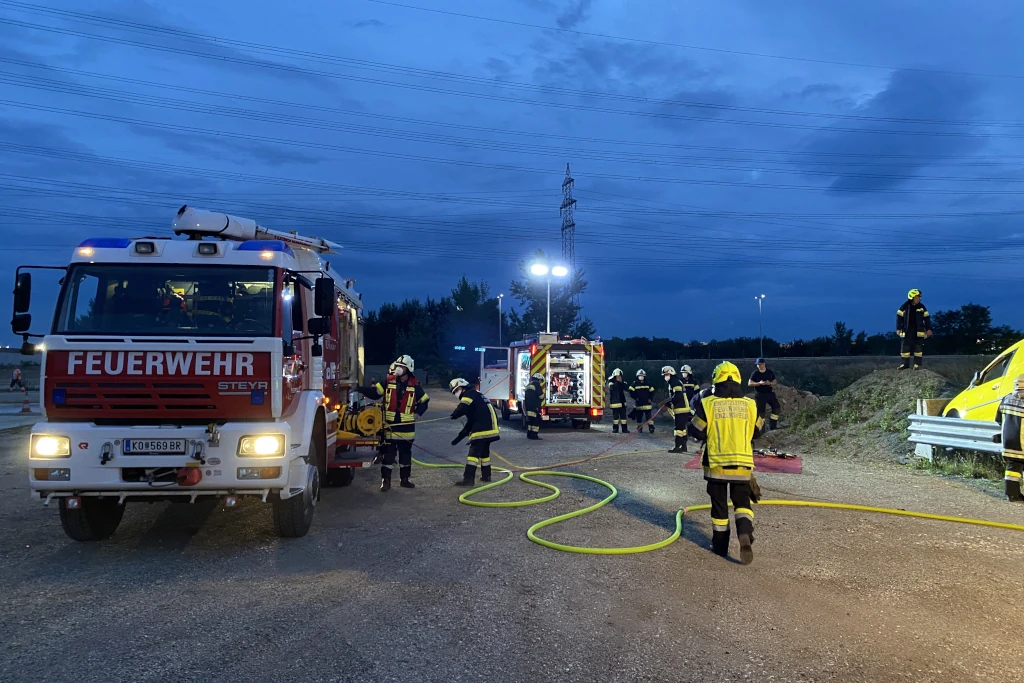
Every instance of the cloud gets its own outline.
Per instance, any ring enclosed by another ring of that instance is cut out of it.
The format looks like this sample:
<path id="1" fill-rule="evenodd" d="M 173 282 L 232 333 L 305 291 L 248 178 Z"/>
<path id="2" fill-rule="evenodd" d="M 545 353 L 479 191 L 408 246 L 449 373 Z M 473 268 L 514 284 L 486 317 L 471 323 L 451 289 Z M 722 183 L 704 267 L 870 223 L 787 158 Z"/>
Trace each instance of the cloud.
<path id="1" fill-rule="evenodd" d="M 868 192 L 893 188 L 909 183 L 922 169 L 936 163 L 938 157 L 970 155 L 979 151 L 988 143 L 984 137 L 969 137 L 972 127 L 897 121 L 891 119 L 910 119 L 918 121 L 960 121 L 978 118 L 981 111 L 984 91 L 978 79 L 959 75 L 903 70 L 893 73 L 886 87 L 853 113 L 873 120 L 841 120 L 822 130 L 802 149 L 831 158 L 853 157 L 857 164 L 835 163 L 829 189 L 837 192 L 854 190 Z M 806 169 L 813 168 L 797 159 L 797 164 Z"/>
<path id="2" fill-rule="evenodd" d="M 248 159 L 262 162 L 273 167 L 295 164 L 315 165 L 323 162 L 325 158 L 300 151 L 292 146 L 268 144 L 258 142 L 165 130 L 140 126 L 130 126 L 133 133 L 159 141 L 168 148 L 188 154 L 223 158 L 225 151 L 239 160 Z"/>
<path id="3" fill-rule="evenodd" d="M 564 10 L 561 14 L 556 17 L 556 23 L 560 29 L 572 29 L 589 18 L 588 12 L 594 0 L 574 0 L 571 5 Z"/>
<path id="4" fill-rule="evenodd" d="M 390 25 L 377 19 L 371 18 L 372 19 L 362 20 L 354 22 L 350 22 L 349 25 L 356 29 L 365 28 L 385 28 Z"/>

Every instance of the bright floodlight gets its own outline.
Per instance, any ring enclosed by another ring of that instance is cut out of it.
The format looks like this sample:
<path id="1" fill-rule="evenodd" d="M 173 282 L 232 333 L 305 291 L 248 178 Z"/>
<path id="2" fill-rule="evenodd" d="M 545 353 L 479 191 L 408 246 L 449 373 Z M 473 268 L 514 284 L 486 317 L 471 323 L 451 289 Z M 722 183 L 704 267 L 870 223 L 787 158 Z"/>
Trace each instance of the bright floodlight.
<path id="1" fill-rule="evenodd" d="M 548 272 L 548 267 L 544 264 L 538 264 L 540 263 L 532 265 L 530 270 L 533 275 L 542 276 L 546 275 Z"/>
<path id="2" fill-rule="evenodd" d="M 568 273 L 568 269 L 563 266 L 554 266 L 551 271 L 553 276 L 560 277 L 565 277 Z"/>

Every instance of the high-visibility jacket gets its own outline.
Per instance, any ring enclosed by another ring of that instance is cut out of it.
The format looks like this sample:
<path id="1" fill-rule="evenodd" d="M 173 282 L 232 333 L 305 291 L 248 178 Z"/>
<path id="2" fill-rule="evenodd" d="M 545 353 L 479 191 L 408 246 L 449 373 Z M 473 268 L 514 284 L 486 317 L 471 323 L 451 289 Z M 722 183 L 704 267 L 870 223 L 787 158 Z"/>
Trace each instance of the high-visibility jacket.
<path id="1" fill-rule="evenodd" d="M 1024 460 L 1024 398 L 1014 392 L 1004 397 L 999 407 L 999 412 L 1002 417 L 1002 441 L 1003 457 L 1020 460 Z"/>
<path id="2" fill-rule="evenodd" d="M 545 402 L 543 390 L 538 380 L 532 380 L 526 387 L 524 391 L 524 409 L 528 417 L 533 417 L 529 413 L 537 414 L 543 406 Z"/>
<path id="3" fill-rule="evenodd" d="M 496 415 L 492 405 L 480 392 L 474 389 L 466 389 L 461 396 L 459 404 L 451 416 L 454 420 L 464 416 L 468 419 L 461 433 L 468 436 L 470 442 L 479 441 L 491 442 L 499 440 L 499 429 Z"/>
<path id="4" fill-rule="evenodd" d="M 705 441 L 702 459 L 705 480 L 748 481 L 754 468 L 752 440 L 760 435 L 764 420 L 758 415 L 755 401 L 744 396 L 738 383 L 730 380 L 716 385 L 714 393 L 698 398 L 689 430 L 695 437 Z"/>
<path id="5" fill-rule="evenodd" d="M 639 380 L 635 383 L 628 387 L 628 391 L 635 401 L 635 410 L 648 410 L 652 409 L 652 400 L 655 389 L 652 385 L 647 384 L 646 380 L 642 381 Z"/>
<path id="6" fill-rule="evenodd" d="M 897 334 L 913 335 L 919 338 L 926 338 L 926 333 L 932 329 L 930 315 L 923 303 L 914 304 L 912 300 L 908 300 L 897 310 L 896 325 Z"/>
<path id="7" fill-rule="evenodd" d="M 609 403 L 608 407 L 613 409 L 625 407 L 626 401 L 626 392 L 627 384 L 614 378 L 609 382 L 608 389 L 608 399 Z"/>
<path id="8" fill-rule="evenodd" d="M 673 415 L 691 412 L 689 399 L 691 398 L 686 392 L 684 384 L 678 376 L 672 375 L 668 381 L 668 389 L 670 405 L 669 414 Z"/>
<path id="9" fill-rule="evenodd" d="M 386 431 L 401 433 L 407 437 L 414 434 L 416 416 L 425 414 L 430 399 L 414 375 L 408 374 L 401 377 L 391 374 L 385 378 L 383 383 L 379 382 L 365 387 L 358 387 L 358 391 L 372 400 L 383 400 L 384 421 L 386 426 Z"/>

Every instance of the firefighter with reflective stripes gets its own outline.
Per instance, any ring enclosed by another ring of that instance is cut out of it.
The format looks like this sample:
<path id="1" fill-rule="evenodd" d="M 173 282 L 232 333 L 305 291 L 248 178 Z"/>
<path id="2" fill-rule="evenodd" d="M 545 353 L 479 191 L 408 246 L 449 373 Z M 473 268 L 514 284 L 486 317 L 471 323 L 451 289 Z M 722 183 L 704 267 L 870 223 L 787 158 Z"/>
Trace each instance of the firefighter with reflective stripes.
<path id="1" fill-rule="evenodd" d="M 763 418 L 766 406 L 770 409 L 769 418 L 769 428 L 773 430 L 777 429 L 781 410 L 780 403 L 775 393 L 775 388 L 777 380 L 773 371 L 767 369 L 765 358 L 756 358 L 756 369 L 748 381 L 748 386 L 755 389 L 755 402 L 757 406 L 759 416 Z"/>
<path id="2" fill-rule="evenodd" d="M 1004 397 L 999 407 L 1002 425 L 1002 436 L 1005 492 L 1008 499 L 1014 502 L 1024 502 L 1024 496 L 1021 491 L 1024 474 L 1024 374 L 1015 379 L 1015 392 Z"/>
<path id="3" fill-rule="evenodd" d="M 535 373 L 525 388 L 523 406 L 527 423 L 527 438 L 533 440 L 541 440 L 539 435 L 541 422 L 541 410 L 545 403 L 544 385 L 545 385 L 544 375 L 540 373 Z"/>
<path id="4" fill-rule="evenodd" d="M 911 289 L 908 293 L 908 298 L 897 311 L 896 330 L 902 340 L 901 347 L 901 363 L 900 370 L 911 368 L 911 355 L 913 355 L 913 369 L 917 369 L 923 365 L 923 343 L 925 339 L 932 336 L 932 331 L 930 315 L 921 300 L 921 291 L 917 289 Z"/>
<path id="5" fill-rule="evenodd" d="M 692 407 L 695 395 L 700 389 L 700 385 L 693 374 L 692 369 L 689 365 L 683 365 L 680 369 L 680 378 L 689 403 Z"/>
<path id="6" fill-rule="evenodd" d="M 637 425 L 637 432 L 641 432 L 645 421 L 648 425 L 649 433 L 653 434 L 656 429 L 651 418 L 653 402 L 654 387 L 646 382 L 645 370 L 641 369 L 636 372 L 636 382 L 628 388 L 628 392 L 635 402 L 634 415 Z"/>
<path id="7" fill-rule="evenodd" d="M 413 442 L 415 435 L 415 421 L 417 416 L 422 416 L 428 408 L 429 398 L 414 374 L 414 361 L 409 355 L 402 355 L 392 364 L 392 370 L 383 381 L 369 386 L 358 387 L 357 391 L 372 400 L 381 400 L 384 414 L 383 439 L 381 458 L 381 492 L 388 492 L 391 487 L 392 468 L 397 454 L 400 467 L 400 486 L 404 488 L 416 488 L 410 480 Z"/>
<path id="8" fill-rule="evenodd" d="M 623 371 L 617 368 L 612 371 L 611 378 L 608 385 L 608 396 L 609 406 L 612 410 L 613 414 L 613 433 L 619 433 L 621 427 L 622 433 L 629 433 L 627 418 L 626 401 L 626 386 L 623 379 Z"/>
<path id="9" fill-rule="evenodd" d="M 482 482 L 491 482 L 490 444 L 500 439 L 497 417 L 492 405 L 478 390 L 469 387 L 468 381 L 462 378 L 455 378 L 449 384 L 452 393 L 459 399 L 459 404 L 451 415 L 451 420 L 466 416 L 466 423 L 460 433 L 452 442 L 453 447 L 468 436 L 469 440 L 469 452 L 462 480 L 456 482 L 454 486 L 467 487 L 475 485 L 476 468 L 480 466 Z"/>
<path id="10" fill-rule="evenodd" d="M 668 398 L 661 404 L 669 407 L 669 413 L 674 419 L 674 437 L 675 441 L 674 448 L 667 452 L 674 453 L 687 453 L 687 428 L 692 417 L 689 399 L 683 383 L 676 374 L 675 369 L 671 366 L 663 366 L 662 371 L 663 377 L 667 384 Z"/>
<path id="11" fill-rule="evenodd" d="M 695 437 L 706 441 L 702 459 L 704 476 L 711 501 L 711 514 L 713 526 L 712 548 L 715 553 L 723 557 L 728 555 L 730 536 L 728 501 L 730 497 L 733 503 L 736 528 L 740 546 L 740 557 L 743 564 L 750 564 L 753 560 L 753 512 L 750 500 L 757 501 L 757 487 L 753 475 L 754 465 L 752 440 L 760 435 L 764 420 L 758 415 L 755 401 L 744 396 L 738 367 L 729 362 L 723 362 L 715 368 L 713 375 L 713 393 L 699 396 L 695 405 L 693 419 L 689 429 Z"/>

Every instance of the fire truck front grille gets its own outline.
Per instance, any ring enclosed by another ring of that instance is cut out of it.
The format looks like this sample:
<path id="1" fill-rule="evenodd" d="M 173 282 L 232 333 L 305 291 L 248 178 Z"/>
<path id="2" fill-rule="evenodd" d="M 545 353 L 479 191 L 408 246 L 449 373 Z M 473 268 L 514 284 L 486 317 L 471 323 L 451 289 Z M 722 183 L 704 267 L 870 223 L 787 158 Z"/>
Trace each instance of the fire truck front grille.
<path id="1" fill-rule="evenodd" d="M 94 411 L 98 414 L 106 413 L 112 416 L 124 411 L 172 411 L 177 412 L 184 411 L 199 414 L 205 411 L 213 412 L 218 408 L 201 383 L 145 382 L 124 383 L 120 384 L 106 382 L 100 383 L 56 382 L 54 388 L 64 390 L 64 401 L 52 407 L 57 411 Z"/>

